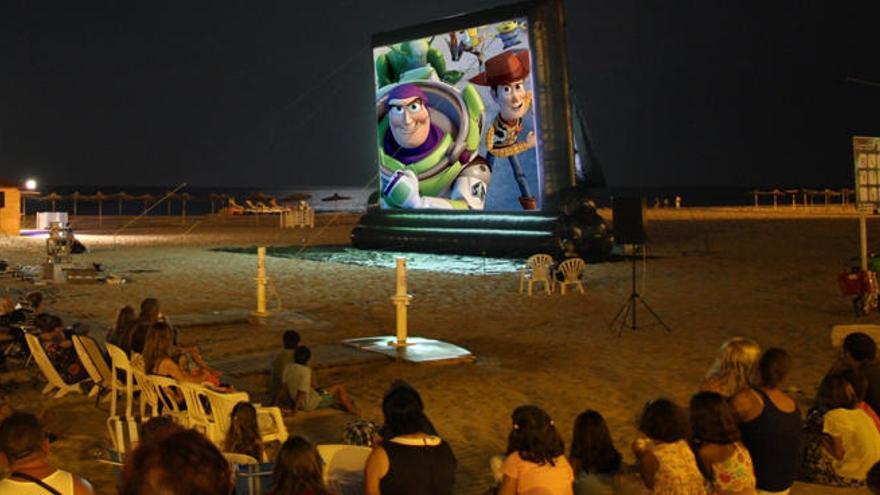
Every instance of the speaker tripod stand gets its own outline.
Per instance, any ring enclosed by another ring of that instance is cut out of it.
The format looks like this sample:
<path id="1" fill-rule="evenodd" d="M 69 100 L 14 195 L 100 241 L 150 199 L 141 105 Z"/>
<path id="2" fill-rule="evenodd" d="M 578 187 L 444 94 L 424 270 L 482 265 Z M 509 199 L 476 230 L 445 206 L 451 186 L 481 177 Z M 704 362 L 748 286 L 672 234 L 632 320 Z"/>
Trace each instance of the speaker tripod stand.
<path id="1" fill-rule="evenodd" d="M 634 254 L 630 256 L 632 263 L 631 282 L 632 284 L 631 293 L 623 305 L 609 324 L 609 329 L 613 329 L 616 325 L 618 328 L 618 336 L 622 335 L 624 328 L 628 326 L 631 330 L 635 331 L 638 327 L 637 322 L 637 313 L 638 305 L 641 304 L 666 331 L 667 333 L 671 333 L 671 329 L 644 299 L 640 295 L 637 290 L 636 283 L 637 279 L 636 270 L 636 264 L 641 247 L 640 245 L 635 245 Z"/>

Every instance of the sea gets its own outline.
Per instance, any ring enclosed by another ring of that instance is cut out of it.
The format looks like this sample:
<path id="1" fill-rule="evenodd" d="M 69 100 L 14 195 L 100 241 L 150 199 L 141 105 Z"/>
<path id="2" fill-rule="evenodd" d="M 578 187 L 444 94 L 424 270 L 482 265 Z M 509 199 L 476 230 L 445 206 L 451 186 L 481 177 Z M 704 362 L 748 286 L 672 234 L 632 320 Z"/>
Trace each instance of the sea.
<path id="1" fill-rule="evenodd" d="M 273 196 L 281 203 L 291 194 L 302 193 L 312 195 L 308 202 L 317 212 L 365 212 L 370 194 L 374 191 L 374 187 L 334 186 L 269 187 L 260 188 L 211 187 L 185 186 L 177 192 L 191 195 L 186 202 L 187 215 L 209 214 L 212 210 L 210 195 L 225 193 L 241 204 L 258 194 Z M 779 186 L 739 186 L 735 187 L 608 187 L 591 189 L 590 194 L 598 207 L 611 207 L 612 197 L 644 197 L 649 207 L 666 203 L 673 205 L 676 196 L 680 196 L 683 207 L 738 206 L 754 206 L 753 190 L 767 191 L 790 188 Z M 55 210 L 73 212 L 73 201 L 69 197 L 75 191 L 86 197 L 99 191 L 105 195 L 102 205 L 102 213 L 106 215 L 140 215 L 147 208 L 153 207 L 147 215 L 179 215 L 183 206 L 181 199 L 175 197 L 156 203 L 177 186 L 127 186 L 107 187 L 85 186 L 47 186 L 41 188 L 40 194 L 45 196 L 52 192 L 65 197 L 56 201 Z M 51 201 L 34 196 L 27 199 L 27 212 L 52 211 Z M 98 201 L 80 198 L 77 202 L 77 213 L 81 215 L 98 215 Z M 121 192 L 132 196 L 151 195 L 154 200 L 125 200 L 121 202 L 113 196 Z M 766 196 L 759 199 L 762 204 L 769 204 L 772 200 Z M 222 206 L 220 200 L 215 200 L 213 206 L 215 211 Z M 814 186 L 809 189 L 823 190 L 826 186 Z M 831 189 L 839 189 L 844 186 L 828 186 Z"/>

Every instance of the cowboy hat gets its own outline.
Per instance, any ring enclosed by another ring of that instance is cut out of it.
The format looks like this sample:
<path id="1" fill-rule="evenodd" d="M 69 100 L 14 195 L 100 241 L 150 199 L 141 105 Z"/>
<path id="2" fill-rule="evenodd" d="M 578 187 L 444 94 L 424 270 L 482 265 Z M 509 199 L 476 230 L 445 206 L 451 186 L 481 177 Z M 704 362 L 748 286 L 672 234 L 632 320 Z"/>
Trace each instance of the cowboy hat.
<path id="1" fill-rule="evenodd" d="M 485 71 L 470 79 L 470 82 L 479 85 L 492 87 L 505 84 L 524 79 L 529 75 L 530 65 L 529 52 L 526 50 L 512 50 L 503 52 L 489 59 L 485 63 Z"/>

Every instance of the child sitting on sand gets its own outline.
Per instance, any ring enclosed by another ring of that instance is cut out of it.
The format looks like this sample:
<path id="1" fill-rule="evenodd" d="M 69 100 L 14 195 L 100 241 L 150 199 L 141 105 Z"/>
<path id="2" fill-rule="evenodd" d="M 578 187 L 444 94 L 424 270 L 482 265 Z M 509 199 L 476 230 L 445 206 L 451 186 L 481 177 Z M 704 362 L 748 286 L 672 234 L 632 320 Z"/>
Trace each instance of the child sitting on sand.
<path id="1" fill-rule="evenodd" d="M 525 405 L 515 409 L 512 415 L 512 428 L 508 438 L 507 456 L 502 463 L 500 470 L 503 476 L 496 495 L 515 495 L 533 493 L 539 493 L 547 495 L 572 495 L 573 474 L 571 466 L 564 455 L 564 444 L 552 420 L 546 412 L 534 405 Z"/>
<path id="2" fill-rule="evenodd" d="M 657 399 L 646 404 L 640 419 L 638 429 L 643 436 L 636 439 L 632 446 L 644 484 L 653 494 L 674 495 L 706 495 L 703 477 L 698 468 L 695 457 L 686 440 L 688 433 L 688 423 L 685 414 L 678 406 L 668 399 Z"/>
<path id="3" fill-rule="evenodd" d="M 299 346 L 294 352 L 294 363 L 287 366 L 284 371 L 283 384 L 287 393 L 283 400 L 285 405 L 293 409 L 284 411 L 291 416 L 300 410 L 307 411 L 331 407 L 339 405 L 347 412 L 358 415 L 358 410 L 349 396 L 344 384 L 333 384 L 324 389 L 318 389 L 315 385 L 312 369 L 308 366 L 311 356 L 311 350 L 305 346 Z"/>
<path id="4" fill-rule="evenodd" d="M 625 482 L 625 477 L 621 475 L 622 469 L 622 456 L 614 445 L 607 425 L 603 417 L 599 412 L 592 410 L 583 411 L 576 419 L 574 426 L 571 450 L 569 456 L 575 479 L 574 486 L 574 495 L 609 495 L 613 493 L 628 493 L 635 492 L 636 485 Z"/>
<path id="5" fill-rule="evenodd" d="M 692 444 L 703 472 L 712 484 L 714 495 L 754 495 L 756 491 L 756 480 L 750 454 L 742 443 L 734 411 L 723 396 L 714 392 L 700 392 L 692 397 L 690 404 L 690 413 L 692 432 Z"/>

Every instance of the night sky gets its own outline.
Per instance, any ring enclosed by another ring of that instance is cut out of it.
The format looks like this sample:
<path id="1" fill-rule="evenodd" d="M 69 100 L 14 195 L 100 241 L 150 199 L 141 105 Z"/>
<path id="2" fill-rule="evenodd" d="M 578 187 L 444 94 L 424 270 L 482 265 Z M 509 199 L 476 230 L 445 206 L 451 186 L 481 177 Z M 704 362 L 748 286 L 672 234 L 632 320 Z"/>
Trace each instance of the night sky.
<path id="1" fill-rule="evenodd" d="M 165 185 L 183 182 L 201 186 L 364 185 L 375 173 L 373 89 L 370 34 L 510 2 L 488 0 L 257 2 L 211 1 L 88 2 L 19 0 L 0 2 L 0 176 L 15 180 L 31 175 L 54 185 Z M 852 182 L 850 135 L 880 135 L 880 2 L 786 1 L 705 1 L 587 0 L 566 2 L 569 72 L 589 127 L 594 148 L 611 186 L 846 186 Z M 848 77 L 869 83 L 847 82 Z"/>

